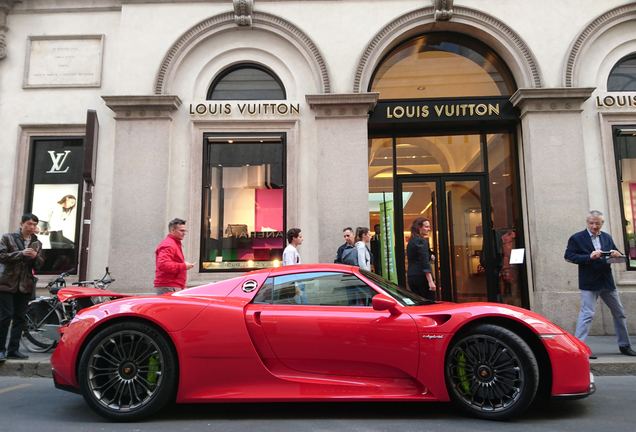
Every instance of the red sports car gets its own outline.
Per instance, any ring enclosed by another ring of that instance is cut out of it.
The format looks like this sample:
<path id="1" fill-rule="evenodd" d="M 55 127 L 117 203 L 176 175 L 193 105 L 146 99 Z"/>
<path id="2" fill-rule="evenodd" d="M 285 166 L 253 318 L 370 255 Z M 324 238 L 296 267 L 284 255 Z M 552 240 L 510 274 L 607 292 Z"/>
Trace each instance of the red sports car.
<path id="1" fill-rule="evenodd" d="M 118 421 L 132 421 L 147 417 L 173 401 L 180 403 L 307 401 L 453 401 L 466 412 L 484 419 L 503 419 L 523 412 L 537 395 L 578 399 L 592 394 L 595 388 L 589 365 L 589 347 L 538 314 L 519 308 L 493 303 L 458 304 L 442 302 L 430 302 L 374 274 L 354 267 L 338 265 L 302 265 L 256 271 L 228 280 L 160 296 L 123 298 L 80 311 L 69 325 L 61 328 L 62 338 L 51 360 L 55 384 L 59 388 L 81 393 L 91 408 L 106 418 Z"/>

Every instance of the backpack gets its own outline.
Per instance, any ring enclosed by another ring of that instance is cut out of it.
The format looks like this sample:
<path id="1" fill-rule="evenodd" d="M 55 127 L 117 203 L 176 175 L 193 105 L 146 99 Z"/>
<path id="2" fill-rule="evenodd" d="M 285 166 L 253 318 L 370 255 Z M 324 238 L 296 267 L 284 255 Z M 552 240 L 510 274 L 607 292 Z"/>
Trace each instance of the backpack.
<path id="1" fill-rule="evenodd" d="M 359 266 L 358 261 L 358 253 L 356 248 L 350 245 L 346 245 L 342 253 L 342 257 L 341 260 L 343 264 L 355 266 Z"/>

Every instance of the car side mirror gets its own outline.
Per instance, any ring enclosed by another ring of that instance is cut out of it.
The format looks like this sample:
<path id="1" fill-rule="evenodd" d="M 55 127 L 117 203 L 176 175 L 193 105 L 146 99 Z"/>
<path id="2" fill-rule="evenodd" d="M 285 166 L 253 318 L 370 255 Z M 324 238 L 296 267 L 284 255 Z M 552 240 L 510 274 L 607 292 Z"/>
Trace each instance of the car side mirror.
<path id="1" fill-rule="evenodd" d="M 400 315 L 402 312 L 397 308 L 398 304 L 396 300 L 392 298 L 381 294 L 377 294 L 372 299 L 372 305 L 374 310 L 379 311 L 383 311 L 387 310 L 393 315 Z"/>

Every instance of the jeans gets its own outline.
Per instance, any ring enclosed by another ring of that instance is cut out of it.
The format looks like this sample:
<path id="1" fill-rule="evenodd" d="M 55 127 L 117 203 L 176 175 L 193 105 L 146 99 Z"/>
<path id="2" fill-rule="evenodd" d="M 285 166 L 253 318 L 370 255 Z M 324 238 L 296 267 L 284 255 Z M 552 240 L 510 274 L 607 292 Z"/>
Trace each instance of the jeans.
<path id="1" fill-rule="evenodd" d="M 591 327 L 595 312 L 596 302 L 600 296 L 612 313 L 614 324 L 619 346 L 629 346 L 631 345 L 626 323 L 626 319 L 624 309 L 621 303 L 617 289 L 612 290 L 605 290 L 595 291 L 581 290 L 581 298 L 582 304 L 580 313 L 578 319 L 575 335 L 577 338 L 584 342 L 588 334 Z"/>
<path id="2" fill-rule="evenodd" d="M 155 287 L 155 289 L 156 295 L 160 295 L 172 292 L 180 291 L 181 289 L 182 288 L 174 287 Z"/>
<path id="3" fill-rule="evenodd" d="M 21 292 L 11 293 L 0 291 L 0 352 L 6 352 L 12 353 L 19 350 L 20 344 L 20 340 L 26 321 L 26 313 L 31 296 L 30 292 L 26 294 Z M 11 324 L 11 331 L 8 346 L 6 346 L 7 336 Z"/>

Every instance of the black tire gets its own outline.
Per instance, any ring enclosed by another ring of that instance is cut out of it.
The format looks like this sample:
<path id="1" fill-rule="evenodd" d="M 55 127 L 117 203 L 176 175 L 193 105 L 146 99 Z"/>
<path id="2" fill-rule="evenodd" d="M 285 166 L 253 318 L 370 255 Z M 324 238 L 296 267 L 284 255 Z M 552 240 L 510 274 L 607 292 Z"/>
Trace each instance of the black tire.
<path id="1" fill-rule="evenodd" d="M 531 404 L 537 391 L 539 380 L 539 370 L 537 361 L 531 349 L 524 340 L 511 331 L 499 326 L 485 324 L 474 327 L 451 344 L 445 358 L 445 376 L 447 389 L 451 400 L 470 415 L 487 420 L 503 420 L 521 413 Z"/>
<path id="2" fill-rule="evenodd" d="M 150 416 L 158 411 L 175 397 L 178 380 L 177 357 L 171 341 L 152 326 L 137 322 L 119 322 L 101 331 L 91 340 L 82 354 L 78 369 L 78 381 L 81 393 L 88 404 L 96 413 L 110 420 L 119 421 L 136 421 Z"/>
<path id="3" fill-rule="evenodd" d="M 58 341 L 44 336 L 44 330 L 46 325 L 61 326 L 61 317 L 58 311 L 54 309 L 50 303 L 42 301 L 36 301 L 30 303 L 27 309 L 25 326 L 21 337 L 22 342 L 26 349 L 32 352 L 41 353 L 46 352 L 57 346 Z"/>

